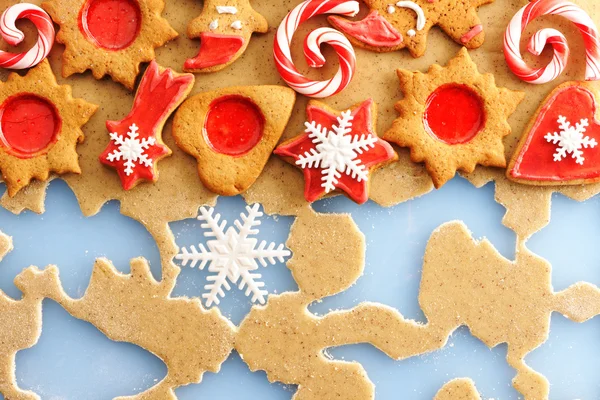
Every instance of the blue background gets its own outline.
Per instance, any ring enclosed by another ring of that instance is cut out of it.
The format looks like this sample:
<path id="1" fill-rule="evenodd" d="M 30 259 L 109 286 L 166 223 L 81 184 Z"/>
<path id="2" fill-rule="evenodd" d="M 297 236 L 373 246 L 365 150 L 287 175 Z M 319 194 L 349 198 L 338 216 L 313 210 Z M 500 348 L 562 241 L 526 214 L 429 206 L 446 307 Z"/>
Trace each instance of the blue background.
<path id="1" fill-rule="evenodd" d="M 504 256 L 514 259 L 515 234 L 500 223 L 505 209 L 494 201 L 494 184 L 478 189 L 459 177 L 438 191 L 390 209 L 382 208 L 372 203 L 359 207 L 342 197 L 321 201 L 314 206 L 320 212 L 350 212 L 367 239 L 367 263 L 364 275 L 353 288 L 310 307 L 318 315 L 339 308 L 349 308 L 365 300 L 380 302 L 396 308 L 407 317 L 424 321 L 417 299 L 423 253 L 430 234 L 440 224 L 453 220 L 463 220 L 477 238 L 486 236 Z M 88 284 L 94 259 L 100 256 L 110 258 L 121 271 L 129 271 L 129 259 L 141 255 L 150 260 L 154 274 L 159 277 L 159 254 L 155 243 L 142 225 L 120 214 L 118 202 L 108 203 L 96 217 L 84 218 L 72 193 L 64 182 L 53 181 L 48 191 L 47 212 L 42 215 L 27 212 L 18 217 L 0 208 L 0 230 L 13 237 L 15 248 L 0 265 L 0 288 L 12 297 L 21 298 L 12 280 L 26 266 L 58 264 L 66 291 L 73 297 L 81 297 Z M 73 318 L 56 303 L 46 300 L 43 309 L 43 331 L 37 346 L 17 353 L 16 372 L 19 386 L 36 391 L 44 399 L 110 399 L 118 395 L 134 394 L 152 386 L 166 375 L 166 367 L 159 359 L 135 345 L 112 342 L 90 324 Z M 515 372 L 505 363 L 506 347 L 502 345 L 490 350 L 462 327 L 451 338 L 447 347 L 437 352 L 403 361 L 395 361 L 368 345 L 348 346 L 327 350 L 334 358 L 360 361 L 376 386 L 376 399 L 430 399 L 445 382 L 456 377 L 471 377 L 484 398 L 505 399 L 520 398 L 510 384 Z M 580 280 L 600 283 L 600 254 L 597 250 L 597 239 L 600 235 L 600 198 L 580 203 L 555 195 L 553 199 L 552 220 L 549 226 L 531 238 L 529 248 L 553 263 L 553 286 L 558 291 Z M 596 318 L 583 324 L 574 323 L 553 313 L 550 340 L 527 357 L 527 362 L 550 379 L 552 399 L 600 399 L 600 319 Z M 234 351 L 219 374 L 205 374 L 203 383 L 177 389 L 179 399 L 291 399 L 295 387 L 268 383 L 264 372 L 251 373 Z M 298 288 L 284 264 L 260 270 L 271 294 Z M 200 296 L 207 275 L 203 270 L 182 269 L 174 295 Z M 285 242 L 293 219 L 265 216 L 259 237 L 268 241 Z M 234 288 L 220 306 L 224 313 L 237 325 L 251 308 L 248 300 Z M 171 225 L 179 245 L 186 246 L 205 241 L 197 220 L 186 220 Z M 217 209 L 230 223 L 244 210 L 245 202 L 238 198 L 219 198 Z"/>

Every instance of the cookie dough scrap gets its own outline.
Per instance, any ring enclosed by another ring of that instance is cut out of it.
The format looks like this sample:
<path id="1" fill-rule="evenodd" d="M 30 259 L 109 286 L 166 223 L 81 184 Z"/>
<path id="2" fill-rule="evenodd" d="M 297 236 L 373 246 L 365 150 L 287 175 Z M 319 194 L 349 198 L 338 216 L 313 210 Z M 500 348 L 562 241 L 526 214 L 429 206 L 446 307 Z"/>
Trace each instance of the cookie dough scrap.
<path id="1" fill-rule="evenodd" d="M 81 299 L 72 299 L 64 291 L 59 279 L 59 270 L 54 266 L 41 271 L 33 266 L 25 271 L 17 278 L 21 286 L 37 288 L 34 294 L 55 300 L 74 317 L 91 323 L 112 340 L 133 343 L 153 353 L 165 363 L 169 372 L 163 380 L 143 393 L 119 399 L 137 400 L 148 399 L 161 400 L 176 399 L 174 391 L 177 387 L 200 382 L 205 371 L 217 373 L 233 348 L 234 326 L 219 313 L 218 309 L 205 310 L 198 299 L 170 298 L 174 284 L 164 281 L 158 282 L 153 279 L 147 260 L 140 258 L 131 260 L 131 274 L 121 274 L 107 259 L 98 259 L 95 263 L 89 287 Z"/>
<path id="2" fill-rule="evenodd" d="M 407 48 L 413 57 L 421 57 L 426 53 L 427 39 L 429 32 L 434 26 L 438 26 L 454 41 L 470 49 L 478 48 L 483 44 L 485 36 L 482 23 L 477 13 L 477 8 L 483 5 L 491 3 L 495 0 L 420 0 L 406 1 L 374 0 L 364 0 L 369 10 L 369 14 L 363 19 L 359 21 L 350 21 L 340 16 L 330 16 L 329 20 L 332 25 L 344 33 L 353 44 L 377 52 L 389 52 Z"/>
<path id="3" fill-rule="evenodd" d="M 449 180 L 455 176 L 457 170 L 472 173 L 477 165 L 500 167 L 506 167 L 506 162 L 503 139 L 512 132 L 507 120 L 524 98 L 525 93 L 497 87 L 493 74 L 481 74 L 471 59 L 467 50 L 463 47 L 456 56 L 444 68 L 434 63 L 426 73 L 398 70 L 400 85 L 405 97 L 395 105 L 401 115 L 384 135 L 384 139 L 395 143 L 402 147 L 410 148 L 412 162 L 424 162 L 436 188 L 440 188 Z"/>
<path id="4" fill-rule="evenodd" d="M 459 378 L 451 381 L 444 385 L 438 392 L 434 398 L 434 400 L 481 400 L 481 397 L 478 392 L 473 381 L 465 378 Z"/>
<path id="5" fill-rule="evenodd" d="M 140 64 L 155 59 L 155 49 L 176 38 L 178 34 L 161 15 L 165 6 L 164 0 L 125 0 L 121 1 L 87 0 L 50 0 L 42 3 L 42 7 L 61 28 L 56 36 L 57 42 L 64 44 L 62 74 L 64 78 L 91 69 L 94 78 L 99 79 L 108 74 L 113 80 L 122 84 L 132 91 L 138 73 Z"/>
<path id="6" fill-rule="evenodd" d="M 22 300 L 13 300 L 0 290 L 0 393 L 7 399 L 36 400 L 40 398 L 32 392 L 19 389 L 17 385 L 15 373 L 15 356 L 18 351 L 32 347 L 36 344 L 41 334 L 42 320 L 42 296 L 30 287 L 21 283 L 18 277 L 14 282 L 23 293 Z M 12 241 L 10 237 L 0 232 L 0 262 L 6 254 L 12 250 Z"/>
<path id="7" fill-rule="evenodd" d="M 2 115 L 0 122 L 2 137 L 0 144 L 0 169 L 9 196 L 13 197 L 33 180 L 46 181 L 52 172 L 58 174 L 81 173 L 76 146 L 83 141 L 84 135 L 81 128 L 97 110 L 97 106 L 80 99 L 73 99 L 70 85 L 58 85 L 47 60 L 45 60 L 23 76 L 11 72 L 7 81 L 0 83 L 0 100 Z M 26 129 L 30 133 L 24 137 L 21 132 Z"/>
<path id="8" fill-rule="evenodd" d="M 309 235 L 310 229 L 302 223 L 294 227 L 299 237 L 311 238 L 300 243 L 290 239 L 288 245 L 295 255 L 288 264 L 300 288 L 299 292 L 270 296 L 266 306 L 254 308 L 240 326 L 235 346 L 252 370 L 265 370 L 270 381 L 278 381 L 299 386 L 296 398 L 306 399 L 339 398 L 363 400 L 373 398 L 373 386 L 360 364 L 330 360 L 323 356 L 325 348 L 358 343 L 371 343 L 392 358 L 401 360 L 445 347 L 450 334 L 462 325 L 468 326 L 472 333 L 491 348 L 503 342 L 508 344 L 507 362 L 518 372 L 512 384 L 528 399 L 542 399 L 548 397 L 548 382 L 544 377 L 527 366 L 524 359 L 527 354 L 545 342 L 548 336 L 551 312 L 556 311 L 577 322 L 584 322 L 600 313 L 600 289 L 588 283 L 578 283 L 561 292 L 553 292 L 550 281 L 550 265 L 544 260 L 532 254 L 524 247 L 520 247 L 515 262 L 503 258 L 487 240 L 475 241 L 463 223 L 453 222 L 441 226 L 432 234 L 425 252 L 419 302 L 428 322 L 424 324 L 405 319 L 395 310 L 381 304 L 363 303 L 350 310 L 332 312 L 321 317 L 313 316 L 306 307 L 313 302 L 347 289 L 362 273 L 363 264 L 359 261 L 363 254 L 353 254 L 354 263 L 342 262 L 340 253 L 317 254 L 299 259 L 296 254 L 305 246 L 315 247 L 314 241 L 324 244 L 339 234 L 334 231 L 325 236 Z M 475 398 L 475 390 L 466 390 L 462 387 L 452 389 Z M 359 246 L 355 245 L 342 250 L 344 257 Z M 263 352 L 268 343 L 270 352 Z"/>
<path id="9" fill-rule="evenodd" d="M 190 22 L 187 28 L 187 34 L 190 39 L 200 38 L 200 50 L 196 57 L 188 59 L 184 65 L 184 71 L 206 73 L 219 71 L 234 63 L 245 51 L 254 32 L 263 33 L 268 32 L 268 24 L 266 19 L 252 8 L 249 0 L 206 0 L 203 5 L 202 14 Z"/>

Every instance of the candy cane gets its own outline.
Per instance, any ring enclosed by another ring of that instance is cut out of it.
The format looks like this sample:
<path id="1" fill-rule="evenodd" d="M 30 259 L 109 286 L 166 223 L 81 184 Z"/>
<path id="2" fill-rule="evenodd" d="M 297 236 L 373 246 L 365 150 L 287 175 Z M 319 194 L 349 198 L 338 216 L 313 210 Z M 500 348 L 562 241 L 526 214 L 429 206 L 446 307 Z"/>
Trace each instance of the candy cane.
<path id="1" fill-rule="evenodd" d="M 54 42 L 55 34 L 53 23 L 49 15 L 41 8 L 31 4 L 24 3 L 20 3 L 12 6 L 5 10 L 0 19 L 0 33 L 6 42 L 13 46 L 17 45 L 23 41 L 25 36 L 15 25 L 16 20 L 24 18 L 29 19 L 36 27 L 38 31 L 38 39 L 35 45 L 27 52 L 17 54 L 8 52 L 0 51 L 0 67 L 11 69 L 23 69 L 32 67 L 38 64 L 46 58 L 51 49 Z"/>
<path id="2" fill-rule="evenodd" d="M 556 0 L 536 0 L 521 9 L 512 19 L 505 34 L 504 43 L 504 52 L 509 68 L 521 79 L 532 84 L 541 84 L 549 82 L 558 77 L 564 71 L 569 55 L 569 49 L 565 36 L 556 30 L 547 28 L 539 31 L 531 38 L 528 47 L 528 51 L 536 56 L 540 55 L 547 43 L 554 48 L 554 55 L 552 61 L 545 67 L 536 69 L 528 67 L 520 54 L 520 44 L 521 36 L 529 22 L 540 16 L 550 14 L 559 15 L 573 22 L 580 31 L 583 37 L 586 49 L 586 70 L 585 77 L 588 81 L 600 79 L 600 47 L 598 31 L 595 24 L 588 14 L 578 6 L 568 1 Z"/>
<path id="3" fill-rule="evenodd" d="M 294 33 L 300 24 L 316 15 L 325 14 L 337 14 L 354 17 L 359 11 L 359 5 L 358 1 L 338 0 L 307 0 L 296 7 L 288 14 L 278 29 L 274 44 L 274 55 L 277 69 L 279 73 L 289 86 L 299 93 L 310 97 L 323 98 L 339 93 L 351 82 L 356 66 L 356 57 L 351 44 L 343 34 L 331 28 L 320 28 L 313 31 L 306 37 L 304 45 L 304 54 L 309 65 L 314 68 L 323 67 L 326 61 L 320 49 L 321 44 L 326 43 L 332 46 L 338 55 L 340 66 L 335 76 L 327 81 L 316 81 L 310 80 L 301 74 L 296 68 L 292 59 L 290 47 Z"/>

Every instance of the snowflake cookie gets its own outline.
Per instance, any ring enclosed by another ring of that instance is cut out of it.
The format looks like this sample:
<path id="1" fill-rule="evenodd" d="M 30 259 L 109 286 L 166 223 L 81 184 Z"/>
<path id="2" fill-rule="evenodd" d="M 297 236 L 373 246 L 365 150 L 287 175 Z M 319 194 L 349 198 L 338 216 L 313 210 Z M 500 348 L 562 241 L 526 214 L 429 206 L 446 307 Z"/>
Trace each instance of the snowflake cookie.
<path id="1" fill-rule="evenodd" d="M 208 241 L 208 250 L 203 244 L 199 244 L 199 249 L 193 246 L 189 249 L 183 248 L 175 258 L 181 261 L 183 266 L 198 267 L 202 270 L 208 265 L 208 271 L 213 274 L 206 279 L 210 282 L 204 287 L 208 292 L 201 295 L 206 301 L 206 307 L 221 303 L 219 298 L 225 296 L 225 290 L 231 289 L 228 281 L 239 286 L 240 291 L 246 288 L 245 292 L 246 296 L 252 295 L 251 301 L 265 304 L 268 293 L 264 288 L 265 284 L 261 280 L 261 274 L 255 272 L 259 267 L 259 262 L 263 267 L 285 261 L 291 255 L 290 251 L 285 249 L 283 244 L 260 242 L 252 236 L 259 234 L 258 228 L 261 223 L 260 219 L 263 215 L 258 204 L 246 207 L 247 214 L 240 214 L 240 220 L 236 220 L 233 226 L 227 228 L 227 221 L 221 221 L 220 213 L 215 215 L 213 208 L 201 207 L 200 214 L 197 219 L 203 222 L 201 226 L 205 230 L 204 237 L 215 238 Z"/>
<path id="2" fill-rule="evenodd" d="M 200 51 L 196 57 L 188 59 L 184 65 L 184 70 L 190 72 L 215 72 L 225 68 L 237 60 L 245 51 L 254 32 L 267 33 L 268 25 L 266 19 L 251 7 L 249 0 L 205 0 L 201 15 L 190 22 L 187 29 L 189 39 L 200 38 Z"/>
<path id="3" fill-rule="evenodd" d="M 140 64 L 155 59 L 154 49 L 177 37 L 178 34 L 161 15 L 165 5 L 164 0 L 49 0 L 41 4 L 60 28 L 55 40 L 65 45 L 62 74 L 64 78 L 90 69 L 97 80 L 107 74 L 131 90 L 134 86 Z"/>
<path id="4" fill-rule="evenodd" d="M 597 144 L 600 139 L 600 123 L 596 119 L 598 93 L 595 84 L 580 82 L 568 82 L 559 86 L 551 93 L 537 110 L 518 145 L 507 171 L 508 178 L 520 183 L 538 185 L 576 185 L 600 181 L 600 149 Z"/>
<path id="5" fill-rule="evenodd" d="M 339 16 L 329 16 L 330 23 L 345 34 L 353 44 L 376 52 L 389 52 L 407 48 L 414 58 L 423 56 L 426 50 L 428 34 L 431 28 L 437 25 L 456 42 L 470 49 L 478 48 L 484 43 L 484 36 L 483 27 L 477 12 L 478 7 L 492 2 L 495 0 L 424 0 L 402 1 L 378 0 L 364 0 L 370 11 L 366 17 L 359 21 L 351 21 Z"/>
<path id="6" fill-rule="evenodd" d="M 282 143 L 274 152 L 303 170 L 305 179 L 305 197 L 307 201 L 313 202 L 337 190 L 341 190 L 354 201 L 362 205 L 369 199 L 369 176 L 376 169 L 398 159 L 397 155 L 389 144 L 378 137 L 376 133 L 376 124 L 377 108 L 373 100 L 370 99 L 343 112 L 336 111 L 317 101 L 310 101 L 307 107 L 306 131 L 301 135 Z"/>
<path id="7" fill-rule="evenodd" d="M 73 99 L 70 86 L 58 85 L 47 59 L 23 76 L 14 73 L 10 74 L 7 81 L 0 83 L 0 168 L 9 196 L 13 197 L 34 179 L 46 181 L 52 172 L 60 174 L 81 173 L 76 146 L 85 139 L 81 128 L 97 110 L 97 106 L 80 99 Z"/>
<path id="8" fill-rule="evenodd" d="M 404 99 L 396 104 L 396 109 L 401 115 L 384 135 L 384 139 L 410 149 L 412 162 L 424 162 L 436 188 L 439 188 L 455 176 L 457 169 L 468 173 L 473 172 L 478 164 L 486 166 L 505 167 L 506 163 L 503 140 L 511 131 L 507 120 L 524 97 L 524 93 L 497 87 L 492 74 L 480 74 L 468 53 L 465 47 L 444 67 L 433 64 L 426 73 L 397 70 L 401 88 L 405 95 Z"/>
<path id="9" fill-rule="evenodd" d="M 106 165 L 117 169 L 124 190 L 132 189 L 142 180 L 154 182 L 159 178 L 155 166 L 159 160 L 171 154 L 171 150 L 165 146 L 162 140 L 162 130 L 166 121 L 172 113 L 183 101 L 192 89 L 194 82 L 194 77 L 190 74 L 176 74 L 172 70 L 160 68 L 154 60 L 147 69 L 139 85 L 131 112 L 121 121 L 108 121 L 106 125 L 110 133 L 110 143 L 100 158 L 100 162 Z"/>
<path id="10" fill-rule="evenodd" d="M 174 119 L 172 132 L 178 146 L 197 160 L 200 180 L 209 190 L 220 195 L 233 196 L 244 192 L 254 183 L 261 173 L 282 135 L 294 108 L 296 96 L 293 90 L 287 87 L 266 85 L 262 86 L 232 87 L 198 94 L 189 98 L 178 110 Z"/>

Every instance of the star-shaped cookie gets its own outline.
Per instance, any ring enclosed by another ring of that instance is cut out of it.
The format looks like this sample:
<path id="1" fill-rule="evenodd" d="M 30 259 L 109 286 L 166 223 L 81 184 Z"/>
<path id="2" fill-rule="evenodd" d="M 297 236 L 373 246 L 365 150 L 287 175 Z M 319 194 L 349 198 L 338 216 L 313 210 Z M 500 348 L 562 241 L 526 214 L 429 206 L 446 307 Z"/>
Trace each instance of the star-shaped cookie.
<path id="1" fill-rule="evenodd" d="M 201 15 L 190 22 L 187 29 L 188 38 L 201 38 L 200 51 L 196 57 L 188 59 L 184 65 L 184 70 L 190 72 L 199 72 L 206 73 L 222 70 L 237 60 L 245 51 L 254 32 L 267 33 L 268 25 L 266 19 L 251 7 L 249 0 L 205 0 Z"/>
<path id="2" fill-rule="evenodd" d="M 97 80 L 108 74 L 113 80 L 122 84 L 132 90 L 139 71 L 139 64 L 155 59 L 154 49 L 177 37 L 178 34 L 161 15 L 165 5 L 164 0 L 48 0 L 41 5 L 61 27 L 55 39 L 65 45 L 62 73 L 64 77 L 90 70 Z"/>
<path id="3" fill-rule="evenodd" d="M 7 186 L 9 196 L 13 197 L 34 179 L 47 180 L 51 172 L 61 174 L 81 172 L 76 147 L 84 138 L 81 128 L 97 110 L 97 106 L 80 99 L 72 99 L 70 86 L 59 86 L 46 59 L 36 67 L 32 69 L 23 77 L 15 73 L 10 74 L 7 81 L 0 83 L 0 169 L 3 179 Z"/>
<path id="4" fill-rule="evenodd" d="M 396 104 L 396 109 L 401 115 L 384 135 L 384 139 L 410 149 L 412 162 L 424 162 L 436 188 L 443 186 L 459 170 L 469 173 L 473 171 L 478 164 L 486 166 L 506 167 L 503 138 L 512 132 L 507 120 L 524 97 L 525 93 L 497 87 L 492 74 L 481 74 L 471 59 L 465 47 L 446 66 L 432 65 L 426 73 L 408 71 L 399 69 L 397 72 L 405 98 Z"/>
<path id="5" fill-rule="evenodd" d="M 304 133 L 283 143 L 274 152 L 303 170 L 305 179 L 305 197 L 307 201 L 313 202 L 332 192 L 339 190 L 343 192 L 354 201 L 362 205 L 369 199 L 369 179 L 372 171 L 398 159 L 397 155 L 390 144 L 379 138 L 376 133 L 376 123 L 377 111 L 375 102 L 370 99 L 343 112 L 337 111 L 318 101 L 310 101 L 307 107 L 307 116 L 306 129 Z"/>
<path id="6" fill-rule="evenodd" d="M 478 48 L 484 43 L 484 34 L 482 24 L 477 12 L 477 7 L 494 2 L 494 0 L 424 0 L 402 1 L 376 0 L 364 0 L 370 11 L 367 17 L 359 21 L 350 21 L 338 16 L 329 16 L 330 23 L 345 34 L 353 44 L 376 52 L 389 52 L 407 48 L 414 58 L 423 56 L 426 50 L 428 32 L 432 27 L 438 26 L 456 42 L 470 49 Z"/>

